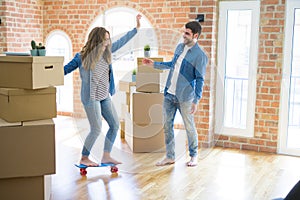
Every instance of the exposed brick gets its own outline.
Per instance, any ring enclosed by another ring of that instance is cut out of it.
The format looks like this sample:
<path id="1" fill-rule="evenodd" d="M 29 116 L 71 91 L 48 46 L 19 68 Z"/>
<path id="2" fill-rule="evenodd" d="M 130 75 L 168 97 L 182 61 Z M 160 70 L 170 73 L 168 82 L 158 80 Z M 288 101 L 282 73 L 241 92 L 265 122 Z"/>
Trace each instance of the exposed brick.
<path id="1" fill-rule="evenodd" d="M 254 151 L 258 151 L 259 147 L 257 146 L 244 144 L 241 146 L 242 151 L 243 150 L 249 150 Z"/>
<path id="2" fill-rule="evenodd" d="M 223 147 L 231 148 L 240 149 L 241 149 L 241 144 L 234 143 L 224 142 Z"/>
<path id="3" fill-rule="evenodd" d="M 275 147 L 271 148 L 273 147 L 259 147 L 259 150 L 257 150 L 263 152 L 276 153 L 276 148 Z"/>

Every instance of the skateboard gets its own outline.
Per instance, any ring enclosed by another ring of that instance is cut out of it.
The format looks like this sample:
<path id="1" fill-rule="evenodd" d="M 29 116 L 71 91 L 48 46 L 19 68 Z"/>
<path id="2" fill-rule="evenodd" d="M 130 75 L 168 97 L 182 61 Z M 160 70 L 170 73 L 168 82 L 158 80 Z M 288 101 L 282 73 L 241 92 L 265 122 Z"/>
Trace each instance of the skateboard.
<path id="1" fill-rule="evenodd" d="M 87 170 L 85 170 L 89 167 L 110 167 L 111 174 L 112 173 L 117 173 L 118 171 L 118 167 L 117 169 L 116 164 L 110 163 L 100 163 L 99 165 L 95 166 L 89 166 L 82 164 L 76 164 L 74 165 L 80 169 L 80 173 L 81 175 L 85 175 L 87 174 Z"/>

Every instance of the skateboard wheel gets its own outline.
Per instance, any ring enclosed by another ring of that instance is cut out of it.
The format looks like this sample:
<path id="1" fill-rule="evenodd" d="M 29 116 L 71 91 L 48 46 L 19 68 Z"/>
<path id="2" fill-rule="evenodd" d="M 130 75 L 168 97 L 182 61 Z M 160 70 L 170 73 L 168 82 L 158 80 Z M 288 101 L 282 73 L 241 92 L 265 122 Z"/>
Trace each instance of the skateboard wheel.
<path id="1" fill-rule="evenodd" d="M 80 171 L 81 176 L 82 175 L 86 175 L 87 173 L 86 169 L 81 168 Z"/>
<path id="2" fill-rule="evenodd" d="M 111 173 L 117 173 L 118 172 L 118 168 L 114 166 L 112 167 L 111 168 Z"/>

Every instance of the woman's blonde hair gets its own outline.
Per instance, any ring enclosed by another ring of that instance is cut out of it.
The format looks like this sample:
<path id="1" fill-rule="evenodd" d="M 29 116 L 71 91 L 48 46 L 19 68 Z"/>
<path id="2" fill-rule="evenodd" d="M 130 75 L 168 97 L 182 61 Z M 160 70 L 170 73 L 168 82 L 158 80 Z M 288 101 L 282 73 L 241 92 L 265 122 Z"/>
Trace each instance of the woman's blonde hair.
<path id="1" fill-rule="evenodd" d="M 107 32 L 110 35 L 108 31 L 105 28 L 101 27 L 95 27 L 90 33 L 88 37 L 88 39 L 84 47 L 82 48 L 81 53 L 83 68 L 87 70 L 94 70 L 97 63 L 100 59 L 103 54 L 103 56 L 104 60 L 109 64 L 111 64 L 111 40 L 103 52 L 103 45 L 106 40 L 105 36 Z"/>

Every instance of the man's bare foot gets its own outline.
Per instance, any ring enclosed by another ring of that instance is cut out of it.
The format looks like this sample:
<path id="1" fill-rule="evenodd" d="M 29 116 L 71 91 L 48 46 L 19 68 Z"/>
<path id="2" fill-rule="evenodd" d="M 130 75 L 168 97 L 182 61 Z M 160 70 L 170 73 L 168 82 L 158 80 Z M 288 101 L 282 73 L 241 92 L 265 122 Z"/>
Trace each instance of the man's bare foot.
<path id="1" fill-rule="evenodd" d="M 116 165 L 118 164 L 122 164 L 122 162 L 120 162 L 112 158 L 109 153 L 105 152 L 104 152 L 101 162 L 102 163 L 112 163 Z"/>
<path id="2" fill-rule="evenodd" d="M 191 157 L 190 161 L 186 163 L 188 167 L 192 167 L 197 166 L 198 162 L 198 159 L 196 155 L 195 157 Z"/>
<path id="3" fill-rule="evenodd" d="M 80 159 L 80 164 L 82 164 L 88 166 L 97 166 L 98 164 L 92 161 L 87 157 L 86 156 L 82 156 L 81 161 Z"/>
<path id="4" fill-rule="evenodd" d="M 161 166 L 170 165 L 175 163 L 175 160 L 167 158 L 164 158 L 163 160 L 156 163 L 156 166 Z"/>

